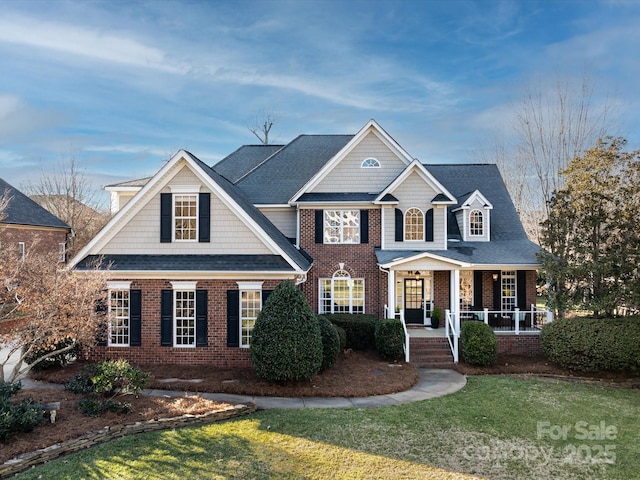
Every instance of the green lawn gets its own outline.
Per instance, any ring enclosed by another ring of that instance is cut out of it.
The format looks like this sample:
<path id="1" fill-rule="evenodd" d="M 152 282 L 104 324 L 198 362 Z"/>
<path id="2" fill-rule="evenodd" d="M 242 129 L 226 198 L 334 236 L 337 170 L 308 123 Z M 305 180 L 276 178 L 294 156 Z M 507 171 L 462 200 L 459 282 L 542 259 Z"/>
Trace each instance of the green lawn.
<path id="1" fill-rule="evenodd" d="M 50 479 L 107 478 L 116 479 L 303 479 L 392 479 L 465 479 L 483 477 L 494 479 L 592 478 L 619 479 L 640 478 L 640 428 L 638 418 L 640 395 L 637 391 L 561 382 L 526 380 L 504 377 L 473 377 L 462 391 L 449 396 L 398 407 L 359 409 L 263 411 L 248 417 L 208 426 L 141 435 L 122 439 L 64 458 L 22 474 L 17 478 Z"/>

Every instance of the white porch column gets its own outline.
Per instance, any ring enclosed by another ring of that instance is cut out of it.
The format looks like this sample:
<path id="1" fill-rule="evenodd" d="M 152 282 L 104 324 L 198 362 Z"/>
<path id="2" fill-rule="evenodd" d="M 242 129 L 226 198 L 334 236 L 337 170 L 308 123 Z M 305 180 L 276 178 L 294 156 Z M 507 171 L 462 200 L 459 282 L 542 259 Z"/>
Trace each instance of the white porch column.
<path id="1" fill-rule="evenodd" d="M 451 311 L 454 315 L 454 319 L 456 328 L 456 331 L 459 335 L 460 329 L 460 269 L 456 269 L 451 271 L 450 280 L 450 307 Z"/>
<path id="2" fill-rule="evenodd" d="M 396 306 L 395 305 L 396 300 L 395 289 L 395 271 L 391 267 L 388 274 L 388 300 L 387 302 L 389 310 L 388 314 L 390 318 L 393 318 L 395 314 L 395 310 Z"/>

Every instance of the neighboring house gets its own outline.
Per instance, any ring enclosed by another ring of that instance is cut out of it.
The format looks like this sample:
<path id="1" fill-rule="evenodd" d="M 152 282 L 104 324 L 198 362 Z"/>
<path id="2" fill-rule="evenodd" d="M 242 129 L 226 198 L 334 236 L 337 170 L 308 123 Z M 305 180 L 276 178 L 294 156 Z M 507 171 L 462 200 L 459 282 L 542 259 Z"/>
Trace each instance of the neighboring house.
<path id="1" fill-rule="evenodd" d="M 98 257 L 111 267 L 111 322 L 106 344 L 95 351 L 99 357 L 118 355 L 138 361 L 229 366 L 249 364 L 249 349 L 252 325 L 268 293 L 281 281 L 289 278 L 301 287 L 313 309 L 319 313 L 369 313 L 381 318 L 395 315 L 409 325 L 421 326 L 421 330 L 410 330 L 412 338 L 430 326 L 435 306 L 447 311 L 445 327 L 436 331 L 443 342 L 446 331 L 456 356 L 460 320 L 482 320 L 501 331 L 536 331 L 539 314 L 535 311 L 538 246 L 528 240 L 495 164 L 422 164 L 403 149 L 373 119 L 354 135 L 301 135 L 286 145 L 243 146 L 211 168 L 189 153 L 181 149 L 151 178 L 107 187 L 120 211 L 70 264 L 80 271 Z"/>
<path id="2" fill-rule="evenodd" d="M 66 261 L 66 248 L 71 229 L 67 224 L 2 179 L 0 179 L 0 199 L 4 198 L 8 200 L 6 207 L 0 214 L 0 242 L 3 248 L 14 248 L 17 255 L 23 256 L 30 251 L 42 253 L 51 253 L 56 252 L 60 262 Z"/>

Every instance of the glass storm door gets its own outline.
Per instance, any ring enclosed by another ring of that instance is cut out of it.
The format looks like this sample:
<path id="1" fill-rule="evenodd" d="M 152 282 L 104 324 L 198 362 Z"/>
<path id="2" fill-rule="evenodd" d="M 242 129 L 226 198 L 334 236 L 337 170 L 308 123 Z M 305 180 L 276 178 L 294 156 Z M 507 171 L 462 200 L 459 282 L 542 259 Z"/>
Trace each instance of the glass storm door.
<path id="1" fill-rule="evenodd" d="M 405 292 L 404 293 L 404 305 L 405 323 L 424 324 L 424 313 L 423 309 L 424 301 L 424 283 L 423 279 L 406 278 L 404 281 Z"/>

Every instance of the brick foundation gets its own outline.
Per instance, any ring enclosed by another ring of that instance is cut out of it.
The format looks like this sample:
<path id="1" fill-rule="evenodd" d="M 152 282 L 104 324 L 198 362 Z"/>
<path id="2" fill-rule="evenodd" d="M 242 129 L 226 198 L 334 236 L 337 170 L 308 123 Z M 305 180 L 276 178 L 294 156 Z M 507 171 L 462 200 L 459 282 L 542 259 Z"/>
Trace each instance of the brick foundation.
<path id="1" fill-rule="evenodd" d="M 543 354 L 539 339 L 539 334 L 530 334 L 522 333 L 518 335 L 507 335 L 497 334 L 498 354 L 504 355 L 541 356 Z"/>

